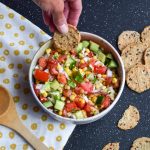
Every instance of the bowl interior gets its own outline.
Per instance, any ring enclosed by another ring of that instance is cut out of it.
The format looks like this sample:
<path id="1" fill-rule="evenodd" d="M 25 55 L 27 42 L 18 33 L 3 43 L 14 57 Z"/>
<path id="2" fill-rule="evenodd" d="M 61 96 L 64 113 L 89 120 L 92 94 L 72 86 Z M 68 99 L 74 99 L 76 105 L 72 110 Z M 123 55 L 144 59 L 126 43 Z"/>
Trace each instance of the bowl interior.
<path id="1" fill-rule="evenodd" d="M 81 39 L 84 40 L 89 40 L 93 41 L 97 43 L 103 48 L 104 48 L 106 52 L 110 52 L 118 63 L 119 66 L 117 70 L 118 70 L 118 72 L 120 80 L 120 87 L 117 95 L 114 101 L 113 102 L 108 108 L 96 115 L 88 118 L 82 119 L 78 119 L 66 118 L 58 115 L 52 112 L 52 110 L 49 110 L 43 106 L 43 105 L 39 100 L 34 91 L 33 86 L 33 78 L 32 74 L 33 70 L 37 63 L 39 57 L 40 57 L 44 54 L 45 50 L 46 49 L 52 46 L 52 44 L 51 40 L 50 40 L 43 45 L 38 51 L 34 57 L 31 64 L 29 72 L 29 79 L 31 90 L 35 98 L 41 107 L 49 114 L 55 119 L 61 121 L 67 122 L 71 122 L 77 124 L 84 124 L 92 122 L 97 120 L 101 118 L 107 114 L 115 105 L 119 99 L 123 90 L 125 82 L 125 76 L 124 67 L 121 59 L 118 53 L 112 45 L 102 38 L 93 34 L 88 33 L 84 32 L 81 32 Z"/>

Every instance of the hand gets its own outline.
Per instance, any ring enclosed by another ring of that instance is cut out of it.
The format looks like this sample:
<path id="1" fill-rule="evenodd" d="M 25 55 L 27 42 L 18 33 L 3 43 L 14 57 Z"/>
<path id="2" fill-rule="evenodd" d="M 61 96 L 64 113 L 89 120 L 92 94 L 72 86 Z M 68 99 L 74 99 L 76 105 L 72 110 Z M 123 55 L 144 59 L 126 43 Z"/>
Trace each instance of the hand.
<path id="1" fill-rule="evenodd" d="M 68 31 L 68 23 L 73 25 L 76 26 L 77 26 L 78 22 L 82 9 L 82 1 L 80 0 L 33 0 L 42 10 L 43 14 L 43 18 L 46 25 L 48 25 L 51 32 L 54 32 L 56 28 L 62 33 L 67 33 Z"/>

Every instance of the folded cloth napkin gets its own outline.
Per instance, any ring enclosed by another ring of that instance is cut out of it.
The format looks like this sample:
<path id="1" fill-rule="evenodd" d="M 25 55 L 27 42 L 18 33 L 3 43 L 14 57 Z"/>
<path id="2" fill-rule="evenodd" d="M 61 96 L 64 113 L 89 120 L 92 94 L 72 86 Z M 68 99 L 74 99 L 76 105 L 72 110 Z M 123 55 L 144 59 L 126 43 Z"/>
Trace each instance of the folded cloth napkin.
<path id="1" fill-rule="evenodd" d="M 48 146 L 50 150 L 62 150 L 68 139 L 75 127 L 76 126 L 72 124 L 68 124 L 61 122 L 55 121 L 40 108 L 34 99 L 29 88 L 28 75 L 29 67 L 32 59 L 34 55 L 41 45 L 46 41 L 51 38 L 39 28 L 33 24 L 28 20 L 11 9 L 1 3 L 0 4 L 0 84 L 7 88 L 11 93 L 15 102 L 18 114 L 20 118 L 23 123 L 36 137 L 40 138 L 41 142 L 42 142 Z M 19 150 L 24 149 L 22 150 L 32 149 L 21 136 L 20 136 L 15 132 L 10 129 L 6 128 L 7 127 L 0 126 L 0 150 L 5 150 L 14 149 Z"/>

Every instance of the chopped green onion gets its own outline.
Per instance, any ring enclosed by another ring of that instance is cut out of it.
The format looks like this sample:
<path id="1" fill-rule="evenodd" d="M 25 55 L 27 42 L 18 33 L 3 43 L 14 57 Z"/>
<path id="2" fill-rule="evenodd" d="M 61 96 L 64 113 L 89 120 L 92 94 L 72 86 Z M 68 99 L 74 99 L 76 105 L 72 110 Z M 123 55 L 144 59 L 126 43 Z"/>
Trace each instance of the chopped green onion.
<path id="1" fill-rule="evenodd" d="M 75 88 L 76 87 L 76 83 L 70 80 L 69 79 L 68 84 L 71 88 Z"/>
<path id="2" fill-rule="evenodd" d="M 76 82 L 81 83 L 83 80 L 83 78 L 81 74 L 79 72 L 75 77 L 75 81 L 78 81 Z"/>

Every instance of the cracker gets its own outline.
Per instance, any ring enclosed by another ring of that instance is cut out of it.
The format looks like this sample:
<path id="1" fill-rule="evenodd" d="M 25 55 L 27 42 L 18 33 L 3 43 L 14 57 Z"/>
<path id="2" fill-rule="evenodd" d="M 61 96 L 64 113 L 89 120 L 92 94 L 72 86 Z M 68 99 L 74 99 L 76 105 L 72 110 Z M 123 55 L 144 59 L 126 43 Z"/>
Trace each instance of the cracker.
<path id="1" fill-rule="evenodd" d="M 108 144 L 104 146 L 102 150 L 119 150 L 119 143 L 108 143 Z"/>
<path id="2" fill-rule="evenodd" d="M 139 93 L 143 92 L 149 89 L 150 89 L 150 67 L 145 65 L 137 65 L 133 67 L 127 74 L 127 84 L 129 88 Z"/>
<path id="3" fill-rule="evenodd" d="M 61 33 L 57 31 L 54 33 L 53 40 L 54 47 L 59 50 L 68 51 L 72 50 L 72 49 L 76 48 L 81 39 L 80 33 L 79 32 L 76 27 L 72 26 L 73 25 L 68 25 L 69 29 L 68 33 L 64 34 L 61 34 Z"/>
<path id="4" fill-rule="evenodd" d="M 130 105 L 125 111 L 122 117 L 119 121 L 118 123 L 118 127 L 123 130 L 126 130 L 134 128 L 138 123 L 140 118 L 140 115 L 138 109 L 135 107 Z"/>
<path id="5" fill-rule="evenodd" d="M 130 150 L 150 150 L 150 138 L 146 137 L 142 137 L 140 138 L 139 138 L 134 141 Z"/>
<path id="6" fill-rule="evenodd" d="M 150 26 L 147 26 L 147 28 L 146 26 L 141 34 L 142 43 L 143 42 L 145 42 L 150 45 Z"/>
<path id="7" fill-rule="evenodd" d="M 124 63 L 125 71 L 127 72 L 134 66 L 139 63 L 141 63 L 142 65 L 143 61 L 143 57 L 145 49 L 149 46 L 148 45 L 144 43 L 138 43 L 134 45 L 130 45 L 125 48 L 122 52 L 122 53 L 121 57 Z"/>
<path id="8" fill-rule="evenodd" d="M 150 66 L 150 48 L 146 49 L 146 50 L 144 54 L 144 58 L 145 64 Z"/>
<path id="9" fill-rule="evenodd" d="M 140 34 L 138 32 L 134 31 L 125 31 L 121 33 L 118 38 L 118 49 L 119 47 L 120 51 L 124 51 L 122 50 L 127 47 L 129 45 L 134 44 L 140 42 Z"/>

